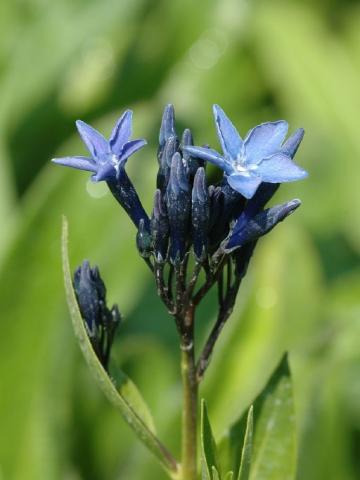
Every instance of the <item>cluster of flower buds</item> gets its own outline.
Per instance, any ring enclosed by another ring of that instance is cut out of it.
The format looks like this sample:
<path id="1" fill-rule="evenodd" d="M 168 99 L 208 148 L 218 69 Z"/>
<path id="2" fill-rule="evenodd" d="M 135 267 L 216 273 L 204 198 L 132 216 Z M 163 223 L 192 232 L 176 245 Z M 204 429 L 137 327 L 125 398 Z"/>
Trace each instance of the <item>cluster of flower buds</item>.
<path id="1" fill-rule="evenodd" d="M 89 262 L 85 260 L 83 263 L 75 272 L 73 280 L 74 289 L 77 299 L 79 307 L 84 323 L 86 329 L 94 350 L 104 368 L 107 370 L 109 361 L 110 352 L 116 330 L 121 320 L 121 316 L 116 304 L 110 310 L 106 304 L 106 289 L 97 267 L 91 268 Z"/>
<path id="2" fill-rule="evenodd" d="M 154 274 L 159 295 L 176 320 L 180 333 L 186 337 L 187 329 L 192 327 L 185 317 L 214 285 L 218 286 L 219 310 L 216 337 L 232 310 L 240 284 L 259 238 L 267 233 L 288 216 L 301 204 L 296 200 L 265 209 L 281 183 L 305 178 L 307 173 L 292 161 L 305 132 L 300 128 L 285 141 L 288 126 L 286 121 L 268 122 L 256 126 L 243 139 L 221 108 L 214 104 L 215 125 L 223 153 L 219 153 L 208 146 L 194 146 L 192 132 L 187 128 L 180 137 L 176 132 L 174 107 L 167 104 L 162 117 L 157 158 L 159 164 L 152 214 L 148 216 L 125 170 L 127 158 L 146 144 L 145 139 L 131 140 L 132 111 L 127 110 L 116 124 L 109 140 L 84 122 L 78 121 L 77 128 L 92 157 L 70 157 L 54 159 L 55 163 L 91 172 L 93 181 L 106 181 L 114 197 L 125 210 L 137 228 L 136 242 L 138 250 Z M 92 270 L 85 262 L 76 273 L 74 281 L 79 303 L 95 348 L 106 364 L 113 331 L 111 326 L 118 324 L 119 316 L 115 307 L 110 312 L 105 305 L 105 289 L 96 269 Z M 209 162 L 223 170 L 224 176 L 218 184 L 209 184 L 205 169 Z M 199 368 L 206 368 L 206 362 Z"/>

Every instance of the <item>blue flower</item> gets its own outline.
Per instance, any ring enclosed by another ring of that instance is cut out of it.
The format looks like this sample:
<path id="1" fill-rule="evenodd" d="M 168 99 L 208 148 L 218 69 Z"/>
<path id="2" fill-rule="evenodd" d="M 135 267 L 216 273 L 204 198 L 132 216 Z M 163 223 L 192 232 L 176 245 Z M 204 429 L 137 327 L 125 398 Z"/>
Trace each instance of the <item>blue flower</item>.
<path id="1" fill-rule="evenodd" d="M 76 121 L 76 125 L 80 135 L 92 157 L 75 156 L 71 157 L 56 158 L 52 160 L 54 163 L 78 169 L 93 172 L 92 180 L 96 182 L 107 180 L 113 180 L 118 178 L 120 170 L 124 165 L 130 156 L 145 145 L 146 141 L 143 139 L 130 140 L 132 132 L 132 110 L 126 110 L 117 122 L 108 141 L 95 129 L 81 120 Z"/>
<path id="2" fill-rule="evenodd" d="M 297 130 L 291 138 L 283 145 L 288 129 L 287 121 L 265 122 L 250 130 L 244 141 L 240 136 L 237 130 L 223 111 L 217 104 L 213 108 L 218 137 L 223 151 L 223 155 L 212 149 L 201 147 L 186 146 L 182 147 L 187 153 L 210 162 L 220 167 L 224 172 L 231 187 L 247 198 L 252 198 L 261 182 L 280 183 L 298 180 L 307 177 L 307 172 L 295 164 L 292 159 L 302 138 L 304 133 L 302 129 Z"/>

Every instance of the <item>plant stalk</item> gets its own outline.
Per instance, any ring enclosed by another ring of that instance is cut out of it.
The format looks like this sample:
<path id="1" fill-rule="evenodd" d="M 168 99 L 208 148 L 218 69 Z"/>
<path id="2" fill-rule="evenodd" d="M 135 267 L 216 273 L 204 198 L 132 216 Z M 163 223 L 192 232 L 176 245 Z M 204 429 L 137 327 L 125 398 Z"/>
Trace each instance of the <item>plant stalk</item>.
<path id="1" fill-rule="evenodd" d="M 198 388 L 197 384 L 194 347 L 193 324 L 194 311 L 191 307 L 184 318 L 185 328 L 181 341 L 181 369 L 183 388 L 182 434 L 182 449 L 181 476 L 182 480 L 197 480 L 197 404 Z"/>

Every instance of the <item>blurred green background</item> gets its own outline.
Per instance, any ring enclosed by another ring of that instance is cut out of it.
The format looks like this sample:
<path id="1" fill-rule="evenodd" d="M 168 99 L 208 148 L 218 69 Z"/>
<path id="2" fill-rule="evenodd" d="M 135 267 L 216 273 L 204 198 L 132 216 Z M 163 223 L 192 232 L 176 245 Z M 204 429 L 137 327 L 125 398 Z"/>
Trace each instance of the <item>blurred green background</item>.
<path id="1" fill-rule="evenodd" d="M 302 126 L 307 131 L 296 160 L 311 173 L 307 181 L 282 186 L 276 200 L 300 197 L 304 204 L 298 212 L 260 243 L 237 303 L 237 308 L 220 341 L 200 394 L 206 397 L 215 434 L 219 438 L 234 419 L 248 406 L 285 349 L 290 350 L 296 400 L 299 450 L 299 480 L 354 480 L 360 478 L 360 138 L 360 3 L 336 0 L 271 2 L 231 0 L 191 1 L 111 0 L 3 0 L 0 5 L 0 208 L 2 225 L 0 239 L 0 480 L 63 480 L 164 479 L 163 472 L 95 386 L 74 338 L 64 296 L 60 257 L 60 229 L 62 213 L 69 218 L 71 262 L 74 268 L 84 257 L 99 265 L 108 287 L 109 301 L 116 301 L 127 318 L 117 338 L 116 355 L 122 366 L 141 388 L 154 413 L 160 435 L 177 454 L 179 449 L 179 413 L 181 405 L 177 341 L 174 326 L 155 294 L 152 278 L 134 250 L 134 228 L 103 185 L 90 185 L 88 175 L 50 165 L 50 157 L 86 152 L 73 127 L 79 117 L 109 135 L 113 122 L 127 106 L 134 110 L 136 137 L 146 137 L 150 145 L 129 161 L 128 170 L 149 211 L 155 183 L 157 135 L 163 106 L 170 101 L 175 104 L 179 129 L 190 125 L 197 143 L 217 144 L 210 104 L 219 103 L 243 133 L 262 121 L 286 118 L 292 129 Z M 214 319 L 211 298 L 201 313 L 199 341 Z"/>

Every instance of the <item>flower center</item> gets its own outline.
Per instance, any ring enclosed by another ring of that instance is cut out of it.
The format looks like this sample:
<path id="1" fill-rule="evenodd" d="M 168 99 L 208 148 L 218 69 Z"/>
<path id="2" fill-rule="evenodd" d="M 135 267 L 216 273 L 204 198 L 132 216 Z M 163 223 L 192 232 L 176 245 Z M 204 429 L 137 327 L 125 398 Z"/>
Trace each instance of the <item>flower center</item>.
<path id="1" fill-rule="evenodd" d="M 117 174 L 119 173 L 119 170 L 120 164 L 118 156 L 114 154 L 112 154 L 110 160 Z"/>

